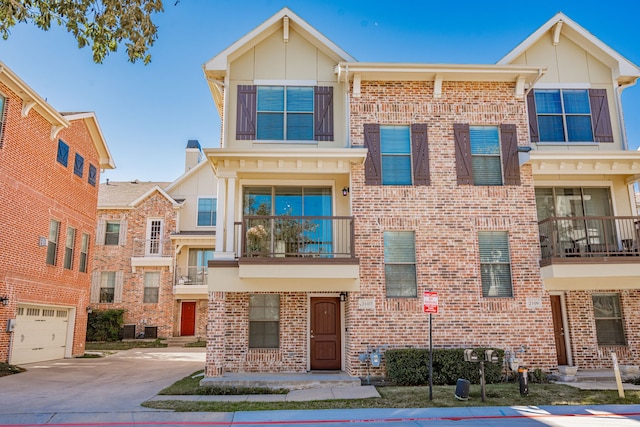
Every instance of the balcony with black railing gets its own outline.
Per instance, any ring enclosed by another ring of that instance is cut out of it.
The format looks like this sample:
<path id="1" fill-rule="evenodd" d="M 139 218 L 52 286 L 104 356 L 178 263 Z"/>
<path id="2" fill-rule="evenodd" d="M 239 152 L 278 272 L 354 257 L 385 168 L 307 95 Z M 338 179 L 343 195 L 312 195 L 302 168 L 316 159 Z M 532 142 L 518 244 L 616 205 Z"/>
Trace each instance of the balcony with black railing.
<path id="1" fill-rule="evenodd" d="M 352 262 L 356 261 L 354 246 L 354 228 L 353 217 L 347 216 L 244 216 L 242 222 L 236 224 L 236 235 L 239 249 L 238 253 L 240 258 L 247 262 L 253 261 L 258 262 L 302 262 L 315 263 Z"/>
<path id="2" fill-rule="evenodd" d="M 541 266 L 557 263 L 591 263 L 616 262 L 629 262 L 640 263 L 640 217 L 632 216 L 583 216 L 579 217 L 551 217 L 539 222 L 541 257 Z"/>

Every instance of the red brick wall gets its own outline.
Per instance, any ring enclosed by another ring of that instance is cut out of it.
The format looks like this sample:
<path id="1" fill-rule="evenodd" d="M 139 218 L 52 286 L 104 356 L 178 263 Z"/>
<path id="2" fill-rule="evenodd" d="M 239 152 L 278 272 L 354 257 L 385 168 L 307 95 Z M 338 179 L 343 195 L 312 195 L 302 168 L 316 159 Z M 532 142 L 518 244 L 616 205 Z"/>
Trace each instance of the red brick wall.
<path id="1" fill-rule="evenodd" d="M 91 257 L 96 219 L 97 187 L 87 183 L 89 163 L 99 168 L 98 155 L 84 121 L 74 121 L 68 129 L 63 129 L 53 141 L 50 136 L 52 127 L 35 109 L 31 109 L 26 117 L 22 117 L 22 100 L 0 83 L 0 93 L 7 97 L 7 103 L 0 155 L 0 271 L 0 294 L 10 297 L 9 307 L 0 307 L 0 361 L 7 361 L 10 334 L 5 332 L 6 320 L 16 316 L 17 303 L 29 303 L 59 305 L 75 308 L 77 313 L 72 346 L 73 355 L 83 354 L 86 329 L 86 308 L 89 300 L 90 274 L 78 272 L 81 236 L 84 232 L 91 235 L 89 261 Z M 61 222 L 56 266 L 46 265 L 47 248 L 38 246 L 39 236 L 48 237 L 49 223 L 52 218 Z M 75 250 L 72 270 L 63 269 L 64 245 L 68 226 L 76 228 Z M 65 167 L 56 161 L 59 138 L 69 145 L 69 164 Z M 85 158 L 83 178 L 73 174 L 73 165 L 76 152 Z"/>

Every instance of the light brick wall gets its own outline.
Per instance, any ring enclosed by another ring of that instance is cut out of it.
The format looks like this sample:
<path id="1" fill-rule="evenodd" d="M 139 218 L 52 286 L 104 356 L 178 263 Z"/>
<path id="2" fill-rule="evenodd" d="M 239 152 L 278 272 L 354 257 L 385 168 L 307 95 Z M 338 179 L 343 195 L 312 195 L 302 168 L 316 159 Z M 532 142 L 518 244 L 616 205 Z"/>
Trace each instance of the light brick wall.
<path id="1" fill-rule="evenodd" d="M 589 369 L 612 368 L 611 352 L 615 352 L 621 365 L 638 365 L 640 361 L 640 325 L 638 321 L 638 314 L 640 310 L 640 290 L 606 290 L 604 291 L 571 291 L 566 293 L 566 307 L 569 326 L 569 333 L 571 340 L 571 349 L 574 365 L 582 369 Z M 623 325 L 627 346 L 598 346 L 592 296 L 595 293 L 614 293 L 619 295 L 623 319 Z"/>
<path id="2" fill-rule="evenodd" d="M 0 307 L 0 325 L 6 325 L 7 318 L 15 318 L 18 303 L 28 303 L 72 307 L 76 310 L 73 343 L 69 343 L 73 356 L 84 353 L 87 314 L 85 309 L 89 302 L 90 274 L 78 272 L 82 232 L 91 235 L 88 271 L 90 272 L 96 221 L 97 187 L 87 183 L 89 163 L 99 168 L 99 157 L 84 121 L 72 121 L 70 127 L 61 131 L 53 141 L 50 136 L 52 127 L 35 109 L 31 109 L 26 117 L 22 117 L 22 100 L 0 82 L 0 91 L 7 99 L 0 157 L 0 278 L 0 294 L 10 297 L 9 307 Z M 48 237 L 50 219 L 61 221 L 56 266 L 47 266 L 46 261 L 47 248 L 38 246 L 39 236 Z M 72 270 L 63 269 L 65 239 L 68 226 L 76 228 L 75 248 Z M 57 162 L 58 138 L 69 144 L 69 162 L 66 168 Z M 0 330 L 0 362 L 7 361 L 10 335 L 3 326 Z M 76 152 L 84 158 L 84 175 L 80 178 L 72 172 Z"/>
<path id="3" fill-rule="evenodd" d="M 513 84 L 492 83 L 443 82 L 443 98 L 433 99 L 431 82 L 362 82 L 362 97 L 351 98 L 351 143 L 356 146 L 363 144 L 363 125 L 367 123 L 398 124 L 427 123 L 431 186 L 368 186 L 364 184 L 364 170 L 362 166 L 353 167 L 351 189 L 352 211 L 356 221 L 356 250 L 361 266 L 361 292 L 349 294 L 347 315 L 349 335 L 347 342 L 347 371 L 353 375 L 366 375 L 366 366 L 357 359 L 368 345 L 398 347 L 428 347 L 428 315 L 423 314 L 421 296 L 424 291 L 438 291 L 441 311 L 433 317 L 433 342 L 435 348 L 451 348 L 471 346 L 491 346 L 509 350 L 524 344 L 531 349 L 525 356 L 528 365 L 545 369 L 555 366 L 555 347 L 553 339 L 549 297 L 543 289 L 538 266 L 539 257 L 537 220 L 531 167 L 521 167 L 522 186 L 457 186 L 453 123 L 467 123 L 471 125 L 498 125 L 511 122 L 516 125 L 519 145 L 528 145 L 527 122 L 524 102 L 513 97 Z M 386 298 L 383 256 L 383 232 L 389 230 L 415 231 L 417 264 L 418 298 Z M 512 270 L 513 298 L 482 298 L 477 234 L 487 230 L 508 231 Z M 375 310 L 358 310 L 359 299 L 374 299 Z M 527 309 L 527 298 L 542 299 L 542 309 Z"/>
<path id="4" fill-rule="evenodd" d="M 169 240 L 171 233 L 176 231 L 176 212 L 171 202 L 156 192 L 129 211 L 102 209 L 98 212 L 99 218 L 109 221 L 117 221 L 126 220 L 127 224 L 126 242 L 122 245 L 96 245 L 93 271 L 123 271 L 124 275 L 122 303 L 93 303 L 92 307 L 97 310 L 116 309 L 125 309 L 124 320 L 125 324 L 136 324 L 136 334 L 144 331 L 145 326 L 158 328 L 158 337 L 168 338 L 177 335 L 174 325 L 174 320 L 179 314 L 179 303 L 174 301 L 173 294 L 174 273 L 166 267 L 137 267 L 134 274 L 131 265 L 131 258 L 134 254 L 134 241 L 147 239 L 147 218 L 163 218 L 164 226 L 162 240 Z M 160 271 L 160 284 L 158 304 L 143 302 L 145 272 Z M 200 315 L 202 319 L 199 333 L 205 337 L 204 324 L 204 316 Z M 174 251 L 172 245 L 169 250 Z"/>

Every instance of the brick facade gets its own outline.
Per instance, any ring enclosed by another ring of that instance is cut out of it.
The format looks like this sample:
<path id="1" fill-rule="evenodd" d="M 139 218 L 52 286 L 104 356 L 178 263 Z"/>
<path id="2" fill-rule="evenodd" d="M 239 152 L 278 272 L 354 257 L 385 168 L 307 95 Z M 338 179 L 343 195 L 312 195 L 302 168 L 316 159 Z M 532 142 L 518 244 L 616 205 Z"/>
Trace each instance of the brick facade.
<path id="1" fill-rule="evenodd" d="M 95 143 L 84 120 L 71 120 L 69 127 L 62 130 L 52 139 L 52 124 L 33 107 L 24 118 L 22 99 L 7 86 L 0 83 L 0 93 L 6 97 L 6 103 L 0 150 L 0 277 L 0 295 L 9 297 L 8 307 L 0 306 L 0 361 L 8 361 L 10 334 L 4 331 L 8 319 L 15 318 L 19 304 L 34 304 L 70 308 L 70 319 L 75 321 L 73 328 L 73 342 L 66 342 L 73 355 L 82 355 L 84 350 L 90 278 L 91 258 L 96 221 L 96 212 L 100 159 Z M 57 256 L 54 266 L 46 264 L 47 246 L 39 246 L 39 240 L 49 236 L 49 224 L 52 219 L 60 222 Z M 71 269 L 63 268 L 67 226 L 75 228 L 74 254 Z M 90 235 L 87 273 L 79 271 L 81 237 L 84 232 Z M 57 161 L 58 139 L 69 145 L 68 162 L 66 167 Z M 74 160 L 77 153 L 85 159 L 82 177 L 74 174 Z M 98 171 L 95 187 L 88 182 L 89 165 L 95 166 Z"/>

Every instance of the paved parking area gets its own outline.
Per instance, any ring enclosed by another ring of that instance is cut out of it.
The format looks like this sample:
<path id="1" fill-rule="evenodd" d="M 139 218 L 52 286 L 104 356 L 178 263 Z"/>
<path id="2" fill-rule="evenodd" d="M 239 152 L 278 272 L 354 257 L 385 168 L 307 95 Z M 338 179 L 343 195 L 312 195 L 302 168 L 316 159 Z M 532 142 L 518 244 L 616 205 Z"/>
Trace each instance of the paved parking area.
<path id="1" fill-rule="evenodd" d="M 118 352 L 103 358 L 88 358 L 66 359 L 21 365 L 28 371 L 0 378 L 0 414 L 33 414 L 51 412 L 102 412 L 149 411 L 149 409 L 141 407 L 141 403 L 153 397 L 162 389 L 180 379 L 205 367 L 205 348 L 182 348 L 170 347 L 165 348 L 134 349 Z"/>

